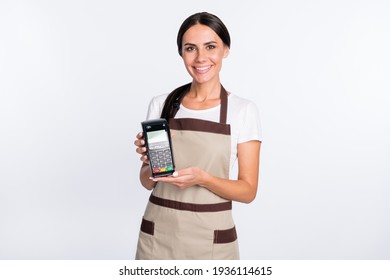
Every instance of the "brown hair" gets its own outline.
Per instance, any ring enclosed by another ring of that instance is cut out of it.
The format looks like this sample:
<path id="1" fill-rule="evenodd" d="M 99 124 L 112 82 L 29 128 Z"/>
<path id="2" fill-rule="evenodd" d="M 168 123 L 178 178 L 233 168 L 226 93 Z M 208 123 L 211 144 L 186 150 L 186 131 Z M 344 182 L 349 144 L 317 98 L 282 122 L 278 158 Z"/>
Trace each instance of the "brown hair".
<path id="1" fill-rule="evenodd" d="M 200 12 L 202 13 L 197 13 L 190 16 L 183 22 L 178 32 L 177 39 L 177 44 L 178 50 L 180 57 L 182 54 L 182 40 L 185 32 L 191 27 L 197 24 L 205 25 L 212 29 L 221 39 L 226 46 L 230 48 L 231 41 L 229 33 L 226 27 L 222 21 L 216 16 L 212 14 L 205 12 Z M 184 85 L 177 88 L 170 93 L 166 99 L 162 112 L 161 117 L 168 120 L 174 116 L 179 108 L 181 101 L 184 96 L 190 89 L 192 83 L 189 83 Z"/>

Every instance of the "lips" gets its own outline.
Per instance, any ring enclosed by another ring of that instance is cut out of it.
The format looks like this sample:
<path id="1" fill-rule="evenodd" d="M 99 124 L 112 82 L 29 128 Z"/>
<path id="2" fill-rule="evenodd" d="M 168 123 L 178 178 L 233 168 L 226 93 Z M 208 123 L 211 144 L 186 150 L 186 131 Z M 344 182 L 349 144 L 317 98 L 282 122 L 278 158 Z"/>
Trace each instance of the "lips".
<path id="1" fill-rule="evenodd" d="M 206 66 L 200 67 L 194 67 L 195 71 L 200 74 L 203 74 L 209 71 L 212 66 L 210 65 Z"/>

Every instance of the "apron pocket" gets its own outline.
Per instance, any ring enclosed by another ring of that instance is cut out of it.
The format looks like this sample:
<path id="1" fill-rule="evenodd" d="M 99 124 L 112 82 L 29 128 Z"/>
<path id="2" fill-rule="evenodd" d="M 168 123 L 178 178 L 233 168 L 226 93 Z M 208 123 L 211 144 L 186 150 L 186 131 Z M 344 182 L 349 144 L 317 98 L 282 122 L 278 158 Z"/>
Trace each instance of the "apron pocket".
<path id="1" fill-rule="evenodd" d="M 235 226 L 233 228 L 225 230 L 214 230 L 214 244 L 221 244 L 235 242 L 233 241 L 237 240 L 237 235 L 236 231 Z"/>
<path id="2" fill-rule="evenodd" d="M 142 220 L 141 227 L 141 231 L 145 233 L 153 236 L 154 234 L 154 222 L 149 221 L 143 218 Z"/>

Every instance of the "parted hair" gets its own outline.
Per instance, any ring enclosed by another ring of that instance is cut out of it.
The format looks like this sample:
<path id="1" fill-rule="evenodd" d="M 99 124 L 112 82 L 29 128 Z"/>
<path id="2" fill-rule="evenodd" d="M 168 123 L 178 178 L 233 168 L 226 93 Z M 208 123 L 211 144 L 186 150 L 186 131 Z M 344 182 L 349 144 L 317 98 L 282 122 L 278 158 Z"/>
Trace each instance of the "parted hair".
<path id="1" fill-rule="evenodd" d="M 188 29 L 197 24 L 205 25 L 212 29 L 220 38 L 226 46 L 230 48 L 231 43 L 230 36 L 228 30 L 223 22 L 216 16 L 212 14 L 205 12 L 200 12 L 192 15 L 185 19 L 179 29 L 177 37 L 177 44 L 179 55 L 182 56 L 182 40 L 185 33 Z M 166 98 L 162 112 L 161 117 L 168 120 L 173 117 L 179 108 L 181 101 L 184 96 L 190 89 L 192 83 L 188 83 L 173 90 Z"/>

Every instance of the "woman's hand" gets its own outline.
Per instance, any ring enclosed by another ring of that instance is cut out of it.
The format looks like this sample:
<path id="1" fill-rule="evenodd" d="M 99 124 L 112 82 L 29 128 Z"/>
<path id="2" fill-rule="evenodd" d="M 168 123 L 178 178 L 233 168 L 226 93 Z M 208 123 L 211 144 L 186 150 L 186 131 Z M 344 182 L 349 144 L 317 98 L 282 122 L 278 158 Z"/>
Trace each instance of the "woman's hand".
<path id="1" fill-rule="evenodd" d="M 136 147 L 136 152 L 141 155 L 140 159 L 144 164 L 149 165 L 149 159 L 147 155 L 147 150 L 145 144 L 145 140 L 143 134 L 143 132 L 139 132 L 136 136 L 136 141 L 135 139 L 134 144 L 137 148 Z M 171 132 L 171 138 L 173 138 L 173 132 Z"/>
<path id="2" fill-rule="evenodd" d="M 136 152 L 141 155 L 140 160 L 142 161 L 142 165 L 140 171 L 140 179 L 141 183 L 146 189 L 151 190 L 155 187 L 156 183 L 151 180 L 150 181 L 151 171 L 149 165 L 149 158 L 148 158 L 145 144 L 145 140 L 142 132 L 139 132 L 136 137 L 136 141 L 135 139 L 134 144 L 136 147 Z"/>
<path id="3" fill-rule="evenodd" d="M 257 191 L 259 170 L 259 161 L 261 142 L 256 140 L 238 144 L 238 177 L 236 180 L 226 179 L 214 176 L 197 167 L 191 167 L 176 171 L 171 177 L 148 178 L 155 182 L 160 181 L 169 183 L 180 189 L 184 189 L 190 186 L 198 185 L 207 189 L 219 196 L 227 199 L 245 203 L 249 203 L 255 199 Z"/>
<path id="4" fill-rule="evenodd" d="M 204 171 L 201 169 L 197 167 L 190 167 L 188 168 L 183 169 L 173 172 L 172 176 L 164 177 L 151 178 L 152 180 L 156 182 L 160 181 L 161 182 L 165 182 L 173 185 L 180 189 L 184 189 L 191 186 L 197 185 L 201 185 L 204 180 L 204 179 L 208 174 Z"/>
<path id="5" fill-rule="evenodd" d="M 140 159 L 143 163 L 148 165 L 149 164 L 149 160 L 146 152 L 145 141 L 143 136 L 143 132 L 139 132 L 136 136 L 136 141 L 135 139 L 134 144 L 137 148 L 136 147 L 136 152 L 141 155 Z"/>

